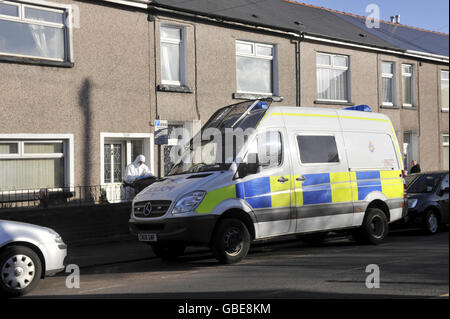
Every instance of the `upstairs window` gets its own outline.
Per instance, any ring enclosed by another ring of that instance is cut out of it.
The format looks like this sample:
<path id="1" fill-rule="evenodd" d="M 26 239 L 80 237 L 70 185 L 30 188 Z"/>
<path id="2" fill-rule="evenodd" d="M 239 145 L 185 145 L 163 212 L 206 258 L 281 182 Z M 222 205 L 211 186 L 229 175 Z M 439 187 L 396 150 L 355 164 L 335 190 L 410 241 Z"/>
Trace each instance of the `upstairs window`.
<path id="1" fill-rule="evenodd" d="M 241 41 L 236 41 L 236 55 L 237 89 L 238 93 L 244 93 L 268 95 L 275 95 L 274 90 L 274 59 L 275 47 L 272 45 Z"/>
<path id="2" fill-rule="evenodd" d="M 391 62 L 382 62 L 382 104 L 388 106 L 394 106 L 395 96 L 395 63 Z"/>
<path id="3" fill-rule="evenodd" d="M 162 26 L 160 29 L 161 51 L 161 74 L 162 84 L 175 85 L 179 86 L 184 84 L 183 78 L 184 74 L 183 70 L 184 66 L 183 33 L 183 29 L 175 26 Z"/>
<path id="4" fill-rule="evenodd" d="M 415 91 L 414 66 L 410 64 L 403 64 L 402 67 L 402 74 L 403 96 L 403 106 L 412 107 L 414 106 L 415 102 L 415 98 L 414 93 Z"/>
<path id="5" fill-rule="evenodd" d="M 24 4 L 24 3 L 4 1 L 0 3 L 0 55 L 36 58 L 57 61 L 70 61 L 70 56 L 69 43 L 70 31 L 66 24 L 67 17 L 69 16 L 69 10 L 64 8 L 57 4 L 53 7 Z"/>
<path id="6" fill-rule="evenodd" d="M 449 71 L 441 71 L 441 107 L 443 111 L 449 111 Z"/>
<path id="7" fill-rule="evenodd" d="M 336 55 L 321 53 L 317 53 L 317 78 L 318 100 L 322 101 L 343 102 L 349 102 L 349 60 L 348 56 Z"/>

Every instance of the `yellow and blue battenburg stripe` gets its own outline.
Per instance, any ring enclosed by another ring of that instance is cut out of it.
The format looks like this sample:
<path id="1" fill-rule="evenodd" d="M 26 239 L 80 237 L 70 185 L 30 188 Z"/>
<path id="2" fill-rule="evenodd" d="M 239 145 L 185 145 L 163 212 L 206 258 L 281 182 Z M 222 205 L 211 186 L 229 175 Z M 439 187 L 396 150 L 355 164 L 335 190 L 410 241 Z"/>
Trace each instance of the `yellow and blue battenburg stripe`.
<path id="1" fill-rule="evenodd" d="M 244 200 L 254 209 L 275 208 L 297 206 L 363 201 L 371 192 L 381 192 L 389 199 L 396 198 L 403 198 L 404 186 L 401 171 L 360 171 L 358 172 L 344 172 L 309 174 L 304 174 L 305 181 L 301 182 L 296 180 L 300 175 L 286 176 L 291 180 L 283 184 L 277 181 L 282 176 L 261 177 L 208 192 L 201 204 L 197 209 L 197 213 L 210 213 L 216 205 L 227 199 L 238 198 Z"/>

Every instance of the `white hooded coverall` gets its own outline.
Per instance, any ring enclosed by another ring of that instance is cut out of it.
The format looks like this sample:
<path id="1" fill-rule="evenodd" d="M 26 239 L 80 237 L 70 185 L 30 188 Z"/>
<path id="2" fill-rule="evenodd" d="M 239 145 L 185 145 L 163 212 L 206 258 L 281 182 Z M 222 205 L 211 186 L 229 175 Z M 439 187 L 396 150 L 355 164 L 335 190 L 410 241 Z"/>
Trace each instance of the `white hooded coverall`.
<path id="1" fill-rule="evenodd" d="M 145 162 L 145 156 L 141 155 L 140 155 L 138 156 L 137 156 L 134 162 L 127 166 L 124 180 L 126 183 L 131 184 L 137 180 L 138 179 L 146 177 L 153 176 L 152 175 L 147 165 L 143 164 L 139 164 L 139 162 Z"/>

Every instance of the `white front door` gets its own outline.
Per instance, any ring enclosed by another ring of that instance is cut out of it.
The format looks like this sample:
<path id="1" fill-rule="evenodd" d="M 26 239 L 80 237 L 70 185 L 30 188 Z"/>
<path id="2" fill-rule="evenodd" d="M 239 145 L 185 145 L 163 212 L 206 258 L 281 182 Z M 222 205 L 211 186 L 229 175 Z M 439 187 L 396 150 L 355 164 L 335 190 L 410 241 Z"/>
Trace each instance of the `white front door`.
<path id="1" fill-rule="evenodd" d="M 104 174 L 104 183 L 108 201 L 112 202 L 121 200 L 121 187 L 122 181 L 123 171 L 125 167 L 124 160 L 124 147 L 123 143 L 115 142 L 105 142 L 104 147 L 104 168 L 103 166 Z"/>

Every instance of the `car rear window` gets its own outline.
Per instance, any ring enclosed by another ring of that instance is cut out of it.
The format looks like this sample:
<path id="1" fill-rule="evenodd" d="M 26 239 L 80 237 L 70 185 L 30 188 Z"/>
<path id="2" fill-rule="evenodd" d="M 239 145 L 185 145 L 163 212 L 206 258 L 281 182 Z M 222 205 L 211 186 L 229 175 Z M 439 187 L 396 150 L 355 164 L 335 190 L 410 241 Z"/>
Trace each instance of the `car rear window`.
<path id="1" fill-rule="evenodd" d="M 418 177 L 411 183 L 407 189 L 408 194 L 409 193 L 429 193 L 433 192 L 436 187 L 441 179 L 442 178 L 442 174 L 425 174 Z"/>

